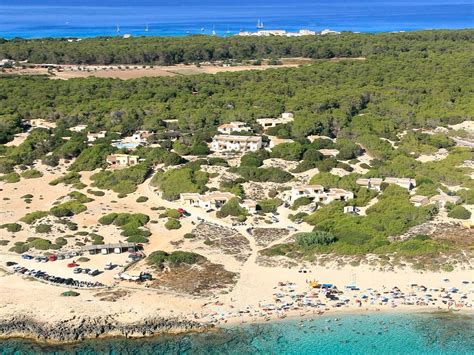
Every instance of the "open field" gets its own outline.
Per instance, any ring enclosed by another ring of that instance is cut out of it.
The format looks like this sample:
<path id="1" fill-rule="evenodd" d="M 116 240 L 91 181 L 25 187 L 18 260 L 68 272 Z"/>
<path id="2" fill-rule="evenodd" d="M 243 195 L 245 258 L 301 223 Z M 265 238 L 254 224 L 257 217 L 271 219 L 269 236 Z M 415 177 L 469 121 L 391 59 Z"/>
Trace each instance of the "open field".
<path id="1" fill-rule="evenodd" d="M 163 77 L 202 74 L 215 74 L 225 72 L 234 72 L 250 70 L 263 70 L 279 68 L 290 68 L 313 63 L 319 61 L 306 58 L 283 58 L 280 65 L 269 65 L 267 61 L 262 61 L 262 65 L 234 65 L 230 66 L 218 65 L 207 63 L 199 66 L 192 64 L 187 65 L 183 64 L 168 66 L 153 66 L 121 65 L 106 66 L 88 65 L 81 66 L 73 65 L 61 65 L 59 70 L 57 69 L 48 70 L 47 68 L 21 68 L 7 69 L 2 75 L 46 75 L 53 79 L 66 80 L 74 78 L 99 77 L 102 78 L 113 78 L 125 80 L 143 77 Z M 330 61 L 355 60 L 366 60 L 362 58 L 334 58 Z"/>

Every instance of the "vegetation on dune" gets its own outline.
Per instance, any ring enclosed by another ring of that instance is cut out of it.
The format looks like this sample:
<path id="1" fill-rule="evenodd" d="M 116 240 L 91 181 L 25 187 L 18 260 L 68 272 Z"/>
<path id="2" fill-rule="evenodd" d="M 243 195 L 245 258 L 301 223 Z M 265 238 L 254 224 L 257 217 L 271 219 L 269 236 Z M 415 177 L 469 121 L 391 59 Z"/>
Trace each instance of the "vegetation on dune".
<path id="1" fill-rule="evenodd" d="M 174 200 L 179 199 L 180 193 L 191 192 L 203 193 L 207 189 L 205 185 L 208 181 L 208 174 L 202 171 L 186 167 L 165 171 L 167 172 L 157 172 L 151 181 L 152 186 L 158 186 L 162 192 L 163 199 Z"/>
<path id="2" fill-rule="evenodd" d="M 6 229 L 8 232 L 13 233 L 20 231 L 22 228 L 20 224 L 16 223 L 9 223 L 1 225 L 0 224 L 0 228 Z"/>
<path id="3" fill-rule="evenodd" d="M 36 211 L 28 213 L 25 216 L 20 219 L 20 221 L 25 223 L 28 224 L 32 224 L 36 221 L 47 216 L 50 213 L 47 211 Z"/>
<path id="4" fill-rule="evenodd" d="M 147 263 L 161 270 L 166 266 L 177 267 L 183 265 L 192 265 L 202 261 L 207 260 L 202 256 L 193 252 L 179 251 L 175 251 L 170 253 L 162 251 L 153 251 L 147 258 Z"/>
<path id="5" fill-rule="evenodd" d="M 181 228 L 181 224 L 179 220 L 174 218 L 169 218 L 167 222 L 165 224 L 165 228 L 169 230 L 172 230 Z"/>
<path id="6" fill-rule="evenodd" d="M 107 225 L 114 224 L 122 229 L 121 235 L 128 238 L 127 239 L 128 242 L 142 243 L 148 243 L 148 238 L 151 234 L 149 230 L 144 226 L 149 222 L 149 218 L 147 215 L 139 213 L 134 214 L 126 213 L 110 213 L 100 218 L 99 221 L 102 225 Z"/>
<path id="7" fill-rule="evenodd" d="M 151 171 L 149 164 L 143 161 L 143 163 L 123 169 L 111 171 L 107 170 L 99 172 L 91 176 L 91 180 L 93 181 L 93 186 L 103 189 L 109 189 L 120 194 L 126 194 L 133 193 L 142 182 L 147 178 Z"/>
<path id="8" fill-rule="evenodd" d="M 470 219 L 471 215 L 471 212 L 464 207 L 462 206 L 455 206 L 449 211 L 448 216 L 448 217 L 465 220 Z"/>

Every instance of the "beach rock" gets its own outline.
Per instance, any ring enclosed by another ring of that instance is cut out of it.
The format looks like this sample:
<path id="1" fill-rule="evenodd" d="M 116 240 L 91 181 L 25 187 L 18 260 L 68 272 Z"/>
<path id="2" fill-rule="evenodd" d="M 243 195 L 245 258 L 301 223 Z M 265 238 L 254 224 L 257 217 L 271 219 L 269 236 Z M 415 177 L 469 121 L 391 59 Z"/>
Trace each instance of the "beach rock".
<path id="1" fill-rule="evenodd" d="M 18 315 L 7 319 L 0 320 L 0 338 L 17 337 L 23 337 L 45 342 L 70 342 L 79 341 L 85 339 L 111 336 L 136 337 L 152 336 L 158 334 L 208 330 L 213 327 L 213 324 L 196 322 L 185 319 L 175 318 L 166 318 L 156 317 L 145 319 L 141 322 L 129 323 L 120 323 L 110 316 L 104 317 L 77 317 L 52 323 L 42 322 L 28 316 Z"/>

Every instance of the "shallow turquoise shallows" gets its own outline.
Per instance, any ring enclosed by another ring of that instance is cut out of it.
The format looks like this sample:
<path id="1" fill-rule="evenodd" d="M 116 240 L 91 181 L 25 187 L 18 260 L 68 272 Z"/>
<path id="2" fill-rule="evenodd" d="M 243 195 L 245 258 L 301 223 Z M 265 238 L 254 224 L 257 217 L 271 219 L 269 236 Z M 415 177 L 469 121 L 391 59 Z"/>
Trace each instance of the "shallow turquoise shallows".
<path id="1" fill-rule="evenodd" d="M 364 315 L 323 316 L 312 320 L 290 320 L 272 323 L 231 327 L 219 332 L 174 336 L 165 336 L 146 339 L 132 340 L 120 339 L 85 341 L 76 345 L 48 347 L 40 346 L 30 342 L 17 339 L 0 342 L 0 354 L 72 353 L 79 354 L 256 354 L 440 354 L 474 354 L 474 316 L 437 314 L 372 314 Z"/>

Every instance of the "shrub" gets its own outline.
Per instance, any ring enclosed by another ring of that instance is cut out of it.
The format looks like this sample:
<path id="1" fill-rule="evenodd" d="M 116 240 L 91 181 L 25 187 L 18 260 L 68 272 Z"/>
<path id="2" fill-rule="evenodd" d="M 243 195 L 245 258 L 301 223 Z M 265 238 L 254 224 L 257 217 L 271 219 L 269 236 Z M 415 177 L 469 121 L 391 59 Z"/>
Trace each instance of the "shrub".
<path id="1" fill-rule="evenodd" d="M 187 233 L 183 236 L 185 240 L 186 239 L 191 239 L 195 238 L 195 235 L 191 233 Z"/>
<path id="2" fill-rule="evenodd" d="M 103 216 L 99 219 L 99 223 L 103 225 L 109 225 L 113 223 L 114 222 L 118 215 L 117 213 L 111 213 L 104 216 Z"/>
<path id="3" fill-rule="evenodd" d="M 177 229 L 181 228 L 181 223 L 176 219 L 170 218 L 165 224 L 165 228 L 169 230 Z"/>
<path id="4" fill-rule="evenodd" d="M 63 246 L 67 244 L 67 240 L 63 237 L 58 237 L 57 239 L 56 237 L 55 244 L 59 246 Z"/>
<path id="5" fill-rule="evenodd" d="M 19 220 L 25 223 L 30 224 L 34 223 L 35 221 L 40 219 L 48 215 L 50 213 L 46 211 L 34 211 L 36 212 L 31 212 L 27 214 Z"/>
<path id="6" fill-rule="evenodd" d="M 148 201 L 149 198 L 145 196 L 139 196 L 136 200 L 137 203 L 143 203 L 147 201 Z"/>
<path id="7" fill-rule="evenodd" d="M 36 226 L 35 231 L 38 233 L 48 233 L 52 231 L 51 225 L 47 224 L 38 224 L 40 225 Z"/>
<path id="8" fill-rule="evenodd" d="M 296 235 L 296 242 L 298 246 L 304 249 L 308 249 L 313 247 L 317 245 L 328 245 L 335 242 L 337 240 L 335 236 L 327 232 L 323 231 L 314 231 L 316 232 L 304 233 L 300 233 Z"/>
<path id="9" fill-rule="evenodd" d="M 49 183 L 50 185 L 55 186 L 59 184 L 72 185 L 80 183 L 81 174 L 75 172 L 71 172 L 63 176 L 53 180 Z"/>
<path id="10" fill-rule="evenodd" d="M 48 250 L 52 247 L 52 243 L 48 240 L 40 238 L 38 238 L 28 243 L 30 248 L 31 247 L 40 250 Z"/>
<path id="11" fill-rule="evenodd" d="M 302 206 L 309 205 L 312 201 L 313 200 L 307 197 L 301 197 L 296 199 L 291 207 L 292 210 L 296 210 L 300 207 Z"/>
<path id="12" fill-rule="evenodd" d="M 95 196 L 104 196 L 105 194 L 105 192 L 104 191 L 96 190 L 88 189 L 87 192 Z"/>
<path id="13" fill-rule="evenodd" d="M 263 159 L 258 153 L 250 152 L 242 156 L 240 160 L 240 166 L 258 167 L 262 166 L 263 162 Z"/>
<path id="14" fill-rule="evenodd" d="M 264 213 L 271 213 L 276 212 L 278 207 L 282 205 L 283 201 L 279 199 L 265 199 L 267 200 L 262 200 L 257 203 L 257 205 L 260 211 Z"/>
<path id="15" fill-rule="evenodd" d="M 205 259 L 204 257 L 198 254 L 190 252 L 182 251 L 176 251 L 169 253 L 162 251 L 154 251 L 149 255 L 147 259 L 147 263 L 160 269 L 164 268 L 165 264 L 169 264 L 175 267 L 184 264 L 190 265 L 195 264 Z"/>
<path id="16" fill-rule="evenodd" d="M 81 203 L 75 200 L 71 200 L 71 201 L 66 202 L 54 207 L 50 210 L 51 214 L 57 217 L 64 217 L 76 215 L 81 213 L 87 210 L 87 207 Z"/>
<path id="17" fill-rule="evenodd" d="M 240 200 L 237 198 L 232 198 L 228 201 L 217 211 L 216 216 L 219 218 L 224 218 L 228 216 L 233 216 L 235 217 L 243 215 L 244 217 L 247 213 L 246 210 L 240 206 Z"/>
<path id="18" fill-rule="evenodd" d="M 452 210 L 448 213 L 448 217 L 452 218 L 461 219 L 465 220 L 470 218 L 471 216 L 471 212 L 464 207 L 462 206 L 456 206 L 452 208 Z"/>
<path id="19" fill-rule="evenodd" d="M 20 231 L 22 228 L 20 224 L 16 223 L 7 223 L 9 224 L 4 224 L 0 226 L 0 228 L 3 228 L 7 230 L 8 232 L 13 233 Z"/>
<path id="20" fill-rule="evenodd" d="M 21 173 L 21 177 L 28 179 L 39 178 L 43 176 L 43 173 L 35 169 L 30 169 Z"/>
<path id="21" fill-rule="evenodd" d="M 0 181 L 4 181 L 6 183 L 16 183 L 20 181 L 20 176 L 18 173 L 14 172 L 7 174 L 1 177 L 0 176 Z"/>

